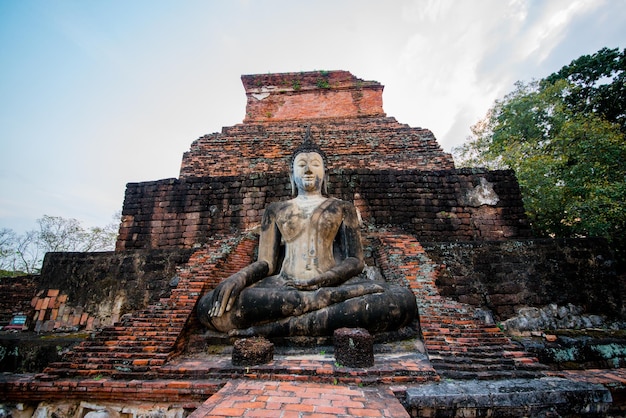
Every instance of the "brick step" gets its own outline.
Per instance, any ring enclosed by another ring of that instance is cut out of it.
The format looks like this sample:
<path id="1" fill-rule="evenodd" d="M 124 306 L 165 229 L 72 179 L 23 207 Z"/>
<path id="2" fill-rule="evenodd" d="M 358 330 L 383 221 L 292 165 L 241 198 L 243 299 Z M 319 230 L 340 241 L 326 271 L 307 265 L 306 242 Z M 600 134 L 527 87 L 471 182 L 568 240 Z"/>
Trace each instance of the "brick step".
<path id="1" fill-rule="evenodd" d="M 170 301 L 175 302 L 175 306 L 180 309 L 182 308 L 186 309 L 190 306 L 194 304 L 200 296 L 200 292 L 196 292 L 193 296 L 189 291 L 185 290 L 181 290 L 180 292 L 173 292 L 170 297 Z"/>
<path id="2" fill-rule="evenodd" d="M 138 355 L 118 354 L 113 356 L 83 357 L 79 356 L 65 359 L 60 362 L 51 363 L 48 368 L 64 368 L 81 369 L 110 368 L 120 364 L 142 366 L 162 366 L 169 358 L 168 354 L 159 353 L 155 355 Z"/>
<path id="3" fill-rule="evenodd" d="M 79 365 L 68 361 L 62 361 L 60 362 L 55 362 L 49 363 L 47 367 L 44 369 L 44 373 L 55 372 L 59 370 L 78 370 L 80 367 L 80 370 L 97 370 L 100 366 L 97 364 L 83 364 Z"/>
<path id="4" fill-rule="evenodd" d="M 172 290 L 171 295 L 179 294 L 194 296 L 189 294 L 190 288 L 197 289 L 197 292 L 201 291 L 204 286 L 204 282 L 200 282 L 196 281 L 192 282 L 187 280 L 185 280 L 181 282 L 180 281 L 178 286 Z M 195 277 L 200 278 L 201 276 Z M 207 278 L 209 276 L 204 276 Z M 172 298 L 172 296 L 169 297 Z"/>
<path id="5" fill-rule="evenodd" d="M 159 315 L 149 314 L 137 315 L 132 318 L 126 318 L 118 322 L 121 326 L 125 326 L 137 324 L 142 324 L 146 323 L 150 324 L 157 323 L 183 323 L 189 318 L 189 313 L 185 314 L 179 314 L 175 315 L 163 314 Z"/>
<path id="6" fill-rule="evenodd" d="M 83 373 L 95 370 L 103 374 L 107 373 L 109 374 L 116 371 L 125 371 L 144 372 L 162 367 L 165 363 L 165 361 L 158 360 L 137 359 L 136 361 L 129 361 L 123 362 L 119 361 L 115 363 L 111 362 L 101 363 L 94 363 L 84 367 L 77 367 L 73 364 L 46 369 L 45 373 L 56 373 L 58 374 L 63 373 L 67 375 L 71 370 L 75 373 Z"/>
<path id="7" fill-rule="evenodd" d="M 456 320 L 471 321 L 475 321 L 474 312 L 464 307 L 450 308 L 439 308 L 439 301 L 427 301 L 421 308 L 420 312 L 423 312 L 430 320 L 435 321 L 443 320 L 446 323 L 451 323 Z"/>
<path id="8" fill-rule="evenodd" d="M 127 370 L 122 368 L 118 369 L 84 369 L 62 368 L 58 368 L 53 370 L 45 370 L 44 372 L 47 376 L 45 377 L 51 380 L 57 380 L 49 378 L 54 376 L 59 377 L 82 378 L 94 378 L 106 376 L 109 376 L 115 379 L 126 379 L 130 380 L 135 379 L 140 380 L 153 379 L 157 376 L 156 369 L 148 368 L 144 370 Z"/>
<path id="9" fill-rule="evenodd" d="M 549 367 L 538 362 L 537 358 L 529 357 L 520 357 L 516 358 L 498 357 L 488 358 L 464 355 L 463 353 L 450 354 L 437 353 L 429 355 L 430 361 L 436 369 L 453 369 L 457 368 L 461 370 L 467 370 L 474 367 L 480 370 L 489 370 L 493 367 L 507 367 L 511 366 L 516 369 L 533 370 L 537 371 L 541 370 L 545 370 Z"/>
<path id="10" fill-rule="evenodd" d="M 182 289 L 190 291 L 195 291 L 197 292 L 202 290 L 205 284 L 205 282 L 203 281 L 199 281 L 181 280 L 178 285 L 176 289 Z M 205 277 L 204 278 L 206 281 L 206 275 L 198 275 L 195 277 L 196 279 Z"/>
<path id="11" fill-rule="evenodd" d="M 175 341 L 175 340 L 169 337 L 165 338 L 162 337 L 158 339 L 146 338 L 119 339 L 113 340 L 108 340 L 94 341 L 84 345 L 86 347 L 133 347 L 156 346 L 160 345 L 165 346 L 169 345 Z"/>
<path id="12" fill-rule="evenodd" d="M 111 351 L 109 352 L 69 352 L 63 360 L 78 364 L 82 361 L 86 362 L 103 363 L 114 360 L 117 361 L 140 359 L 153 359 L 157 360 L 162 359 L 167 359 L 171 350 L 167 352 L 156 352 L 152 351 L 132 352 Z"/>
<path id="13" fill-rule="evenodd" d="M 148 336 L 142 335 L 136 335 L 129 333 L 120 333 L 116 335 L 107 335 L 99 334 L 94 337 L 90 340 L 85 342 L 100 344 L 104 344 L 113 341 L 151 341 L 157 343 L 162 341 L 164 342 L 171 341 L 177 338 L 179 334 L 177 333 L 172 333 L 172 335 L 152 335 Z"/>
<path id="14" fill-rule="evenodd" d="M 449 338 L 461 341 L 466 340 L 487 340 L 504 341 L 509 342 L 510 340 L 507 336 L 502 333 L 474 332 L 466 332 L 466 330 L 451 329 L 432 331 L 422 329 L 422 334 L 427 339 L 447 339 Z"/>
<path id="15" fill-rule="evenodd" d="M 50 369 L 48 368 L 43 371 L 47 376 L 68 377 L 93 378 L 104 375 L 109 373 L 103 373 L 98 370 L 79 370 L 68 368 L 64 368 L 60 367 L 58 368 Z"/>
<path id="16" fill-rule="evenodd" d="M 438 330 L 461 330 L 469 332 L 480 332 L 497 333 L 501 333 L 500 329 L 489 326 L 482 322 L 474 320 L 460 320 L 454 321 L 446 320 L 438 321 L 434 320 L 425 322 L 424 323 L 420 317 L 420 322 L 425 330 L 431 330 L 435 332 Z"/>
<path id="17" fill-rule="evenodd" d="M 155 353 L 164 352 L 169 352 L 171 349 L 171 344 L 155 345 L 154 342 L 145 341 L 134 345 L 118 344 L 106 345 L 78 346 L 71 350 L 77 353 L 93 353 L 98 354 L 112 352 L 122 353 L 133 352 L 157 352 Z"/>
<path id="18" fill-rule="evenodd" d="M 118 336 L 124 336 L 147 337 L 153 338 L 154 337 L 172 337 L 176 338 L 179 334 L 181 330 L 162 329 L 158 327 L 136 327 L 134 328 L 112 329 L 113 330 L 104 329 L 99 335 L 99 337 L 110 338 L 114 338 Z"/>
<path id="19" fill-rule="evenodd" d="M 457 367 L 461 368 L 468 367 L 475 367 L 479 368 L 483 367 L 511 367 L 515 366 L 515 361 L 511 359 L 499 358 L 485 358 L 469 356 L 453 355 L 455 356 L 429 356 L 431 364 L 444 365 L 442 366 L 452 368 Z"/>
<path id="20" fill-rule="evenodd" d="M 459 343 L 453 340 L 440 340 L 438 341 L 425 341 L 425 346 L 434 348 L 444 347 L 458 347 L 459 349 L 479 351 L 483 349 L 486 350 L 500 350 L 498 351 L 507 350 L 514 350 L 518 348 L 509 343 L 499 342 L 489 342 L 479 341 L 472 343 L 467 343 L 465 342 Z"/>
<path id="21" fill-rule="evenodd" d="M 178 291 L 173 292 L 170 297 L 170 301 L 175 301 L 179 306 L 183 305 L 184 307 L 190 303 L 194 302 L 199 298 L 203 291 L 203 289 L 181 289 Z"/>
<path id="22" fill-rule="evenodd" d="M 541 363 L 535 362 L 524 363 L 520 363 L 516 361 L 516 368 L 517 370 L 521 370 L 538 373 L 542 373 L 549 370 L 550 369 L 548 366 Z"/>
<path id="23" fill-rule="evenodd" d="M 497 351 L 497 352 L 518 350 L 518 348 L 509 344 L 488 344 L 480 342 L 471 344 L 465 343 L 457 343 L 454 341 L 425 341 L 425 346 L 430 350 L 438 350 L 447 351 L 452 349 L 456 349 L 464 351 L 479 352 L 485 351 L 486 352 L 490 352 Z"/>
<path id="24" fill-rule="evenodd" d="M 457 310 L 443 311 L 438 309 L 435 313 L 424 312 L 424 314 L 428 316 L 428 320 L 432 322 L 444 324 L 469 325 L 476 324 L 477 320 L 471 312 L 460 312 Z M 481 322 L 481 325 L 485 325 L 485 324 Z"/>
<path id="25" fill-rule="evenodd" d="M 130 319 L 143 318 L 152 318 L 175 319 L 186 319 L 189 315 L 191 313 L 186 310 L 178 310 L 164 309 L 164 310 L 152 312 L 144 312 L 146 311 L 139 312 L 133 315 Z"/>
<path id="26" fill-rule="evenodd" d="M 173 292 L 169 299 L 165 299 L 166 303 L 168 303 L 168 307 L 175 307 L 179 309 L 188 309 L 189 306 L 195 303 L 200 296 L 203 290 L 201 290 L 194 292 L 193 292 L 186 289 L 174 292 Z"/>
<path id="27" fill-rule="evenodd" d="M 139 357 L 137 356 L 132 358 L 108 357 L 102 358 L 94 358 L 86 359 L 82 362 L 71 361 L 71 359 L 58 362 L 54 362 L 49 364 L 44 371 L 47 373 L 52 371 L 66 369 L 77 370 L 111 370 L 119 366 L 135 368 L 151 368 L 164 366 L 168 359 L 167 355 L 158 357 L 152 356 L 147 356 Z"/>
<path id="28" fill-rule="evenodd" d="M 475 371 L 451 370 L 441 370 L 439 373 L 442 378 L 458 380 L 488 380 L 511 379 L 533 379 L 538 377 L 539 373 L 535 371 L 521 370 L 507 370 Z"/>
<path id="29" fill-rule="evenodd" d="M 477 356 L 470 353 L 456 352 L 448 352 L 444 353 L 429 353 L 429 359 L 432 363 L 436 362 L 440 363 L 444 362 L 452 367 L 455 365 L 464 365 L 468 364 L 483 365 L 511 365 L 516 364 L 516 360 L 511 358 L 506 358 L 500 355 L 486 356 Z"/>
<path id="30" fill-rule="evenodd" d="M 429 317 L 427 318 L 436 321 L 443 320 L 448 323 L 453 323 L 455 320 L 472 321 L 476 320 L 474 309 L 470 309 L 466 306 L 460 306 L 452 308 L 441 308 L 440 304 L 441 300 L 445 300 L 445 298 L 437 300 L 428 300 L 423 303 L 420 311 Z"/>
<path id="31" fill-rule="evenodd" d="M 144 319 L 142 320 L 134 319 L 132 320 L 127 320 L 122 323 L 125 328 L 131 328 L 141 330 L 145 330 L 149 329 L 152 330 L 160 328 L 162 326 L 166 326 L 173 321 L 165 320 L 152 320 Z"/>
<path id="32" fill-rule="evenodd" d="M 133 335 L 127 334 L 122 334 L 107 336 L 104 338 L 99 338 L 95 340 L 104 344 L 104 342 L 113 340 L 120 341 L 128 341 L 132 340 L 137 341 L 151 341 L 155 343 L 162 342 L 175 341 L 179 336 L 181 332 L 176 332 L 167 334 L 163 333 L 159 333 L 155 335 L 155 333 L 145 333 L 138 333 Z"/>
<path id="33" fill-rule="evenodd" d="M 484 372 L 501 372 L 506 371 L 517 370 L 514 364 L 496 364 L 492 365 L 476 364 L 465 364 L 461 365 L 457 364 L 450 364 L 446 362 L 433 362 L 432 365 L 439 374 L 441 374 L 445 371 L 462 372 L 471 372 L 475 373 Z"/>
<path id="34" fill-rule="evenodd" d="M 151 369 L 144 371 L 135 371 L 115 370 L 110 374 L 111 378 L 118 380 L 148 380 L 156 378 L 158 375 L 160 379 L 160 376 L 156 370 Z"/>
<path id="35" fill-rule="evenodd" d="M 100 347 L 123 346 L 129 347 L 136 346 L 151 346 L 172 344 L 177 339 L 170 337 L 151 338 L 141 337 L 137 338 L 129 335 L 128 338 L 120 337 L 116 339 L 97 339 L 88 343 L 84 343 L 84 347 Z"/>
<path id="36" fill-rule="evenodd" d="M 168 358 L 145 357 L 125 358 L 113 358 L 109 357 L 105 358 L 75 359 L 69 359 L 58 365 L 51 365 L 49 369 L 54 369 L 69 368 L 75 370 L 91 370 L 95 369 L 102 370 L 112 370 L 118 367 L 161 367 L 167 362 Z"/>
<path id="37" fill-rule="evenodd" d="M 430 353 L 434 351 L 441 352 L 457 351 L 479 353 L 497 353 L 504 357 L 506 352 L 507 353 L 516 351 L 517 347 L 509 345 L 475 346 L 467 346 L 457 345 L 450 343 L 443 342 L 437 344 L 433 344 L 429 342 L 425 342 L 425 346 Z"/>
<path id="38" fill-rule="evenodd" d="M 496 346 L 511 345 L 510 340 L 506 338 L 502 337 L 493 337 L 477 338 L 473 337 L 469 338 L 465 337 L 454 337 L 442 335 L 440 336 L 425 336 L 426 343 L 432 342 L 434 343 L 449 344 L 453 344 L 461 346 L 475 346 L 479 345 L 490 346 Z"/>
<path id="39" fill-rule="evenodd" d="M 428 355 L 431 356 L 450 357 L 453 356 L 470 357 L 490 359 L 509 359 L 515 357 L 505 356 L 503 351 L 495 349 L 487 351 L 477 350 L 466 350 L 460 349 L 456 347 L 449 347 L 442 349 L 436 350 L 432 350 L 427 347 Z M 520 355 L 520 359 L 522 357 L 528 357 L 528 353 L 524 356 Z"/>
<path id="40" fill-rule="evenodd" d="M 453 348 L 446 350 L 428 350 L 429 357 L 436 357 L 449 358 L 453 357 L 466 358 L 481 359 L 486 362 L 495 361 L 510 361 L 514 359 L 510 357 L 505 357 L 502 352 L 494 351 L 486 353 L 482 352 L 460 350 Z"/>
<path id="41" fill-rule="evenodd" d="M 187 318 L 190 314 L 191 310 L 187 308 L 183 309 L 165 309 L 157 311 L 147 311 L 137 312 L 130 315 L 123 316 L 116 324 L 120 324 L 123 325 L 133 321 L 148 320 L 150 321 L 155 320 L 163 321 L 174 320 L 183 320 Z"/>
<path id="42" fill-rule="evenodd" d="M 533 357 L 528 352 L 518 349 L 514 349 L 512 350 L 504 350 L 503 356 L 507 357 L 516 358 Z"/>
<path id="43" fill-rule="evenodd" d="M 439 326 L 424 326 L 421 321 L 420 322 L 424 335 L 440 335 L 441 333 L 450 334 L 468 335 L 472 336 L 477 335 L 481 335 L 500 336 L 504 337 L 504 334 L 497 328 L 486 327 L 479 325 L 475 327 L 471 328 L 445 327 Z"/>
<path id="44" fill-rule="evenodd" d="M 148 323 L 144 322 L 128 323 L 124 326 L 129 330 L 124 333 L 130 334 L 134 334 L 142 332 L 152 332 L 157 331 L 162 333 L 166 332 L 173 333 L 179 332 L 180 329 L 184 328 L 186 321 L 169 321 L 165 322 L 157 321 L 152 321 Z M 121 331 L 116 331 L 112 334 L 119 334 Z"/>

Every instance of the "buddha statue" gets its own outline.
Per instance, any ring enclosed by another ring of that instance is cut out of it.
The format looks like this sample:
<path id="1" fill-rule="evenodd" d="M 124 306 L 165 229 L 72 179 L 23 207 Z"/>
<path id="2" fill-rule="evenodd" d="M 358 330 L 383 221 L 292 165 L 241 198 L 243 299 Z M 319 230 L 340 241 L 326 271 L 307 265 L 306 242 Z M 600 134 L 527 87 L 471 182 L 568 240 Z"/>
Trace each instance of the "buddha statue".
<path id="1" fill-rule="evenodd" d="M 257 260 L 224 280 L 200 299 L 197 310 L 201 322 L 210 329 L 238 337 L 260 336 L 275 337 L 332 335 L 335 329 L 346 327 L 361 327 L 375 333 L 396 330 L 412 322 L 417 313 L 416 298 L 409 289 L 388 283 L 371 280 L 361 275 L 364 265 L 357 211 L 352 203 L 325 196 L 327 177 L 325 169 L 326 155 L 312 140 L 308 128 L 303 144 L 294 151 L 291 160 L 291 185 L 296 197 L 286 201 L 272 203 L 265 209 L 262 219 Z"/>

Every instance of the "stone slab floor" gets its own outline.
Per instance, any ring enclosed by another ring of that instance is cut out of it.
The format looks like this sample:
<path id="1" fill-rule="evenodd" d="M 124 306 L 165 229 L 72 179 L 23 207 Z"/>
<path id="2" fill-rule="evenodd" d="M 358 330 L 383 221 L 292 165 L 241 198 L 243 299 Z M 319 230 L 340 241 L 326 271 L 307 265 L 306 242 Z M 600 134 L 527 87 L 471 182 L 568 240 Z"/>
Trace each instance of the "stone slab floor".
<path id="1" fill-rule="evenodd" d="M 409 417 L 407 412 L 389 388 L 354 387 L 338 385 L 296 382 L 246 381 L 228 382 L 220 391 L 210 398 L 188 418 L 221 417 L 317 417 L 321 418 L 340 417 Z"/>

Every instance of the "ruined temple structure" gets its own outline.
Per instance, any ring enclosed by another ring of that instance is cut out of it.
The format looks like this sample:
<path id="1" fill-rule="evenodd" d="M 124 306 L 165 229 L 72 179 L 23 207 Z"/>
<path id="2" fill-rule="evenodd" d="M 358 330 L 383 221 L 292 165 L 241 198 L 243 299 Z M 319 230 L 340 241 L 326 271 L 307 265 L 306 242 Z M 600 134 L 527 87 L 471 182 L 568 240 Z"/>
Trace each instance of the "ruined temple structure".
<path id="1" fill-rule="evenodd" d="M 21 408 L 59 416 L 84 416 L 89 412 L 105 411 L 111 416 L 135 416 L 147 408 L 164 416 L 241 416 L 253 409 L 353 415 L 366 412 L 380 416 L 579 415 L 620 411 L 626 377 L 621 368 L 625 356 L 614 356 L 607 366 L 599 354 L 590 368 L 612 367 L 611 386 L 603 386 L 598 374 L 559 372 L 564 363 L 550 364 L 532 345 L 522 344 L 503 332 L 507 325 L 523 335 L 553 341 L 555 320 L 568 320 L 572 328 L 600 328 L 622 320 L 624 287 L 615 270 L 610 249 L 600 240 L 540 240 L 533 238 L 514 172 L 455 168 L 451 155 L 443 151 L 430 130 L 408 126 L 384 114 L 381 83 L 362 80 L 343 70 L 241 76 L 247 100 L 244 122 L 196 139 L 183 156 L 179 178 L 127 184 L 116 252 L 93 254 L 48 253 L 40 277 L 29 277 L 23 288 L 31 292 L 19 309 L 27 311 L 30 329 L 51 335 L 70 330 L 85 332 L 89 337 L 54 354 L 43 368 L 0 378 L 0 398 Z M 200 296 L 256 258 L 260 220 L 268 203 L 290 199 L 289 158 L 308 130 L 328 156 L 329 195 L 354 203 L 359 213 L 367 276 L 410 288 L 417 300 L 419 319 L 394 335 L 375 335 L 375 365 L 363 368 L 344 367 L 332 358 L 332 343 L 323 339 L 278 339 L 273 361 L 246 368 L 231 363 L 229 337 L 204 330 L 194 312 Z M 17 296 L 0 284 L 0 313 L 7 317 Z M 530 316 L 518 317 L 520 311 L 536 313 L 547 321 L 544 329 L 525 330 Z M 61 408 L 62 401 L 74 402 L 71 413 Z"/>

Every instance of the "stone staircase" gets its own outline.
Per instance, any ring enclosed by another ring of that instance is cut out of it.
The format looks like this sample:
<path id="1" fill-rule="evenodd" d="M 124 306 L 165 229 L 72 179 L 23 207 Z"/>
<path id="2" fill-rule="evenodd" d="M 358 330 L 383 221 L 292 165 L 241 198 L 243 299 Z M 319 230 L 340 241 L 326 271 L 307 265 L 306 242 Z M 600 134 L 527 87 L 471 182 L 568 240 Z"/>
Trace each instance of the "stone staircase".
<path id="1" fill-rule="evenodd" d="M 451 322 L 446 323 L 438 322 L 441 318 L 434 315 L 426 321 L 422 320 L 422 330 L 430 361 L 433 366 L 442 377 L 457 379 L 492 379 L 532 377 L 537 377 L 538 372 L 545 369 L 536 358 L 531 356 L 518 346 L 512 343 L 510 339 L 503 335 L 499 328 L 488 324 L 480 324 L 480 321 L 471 318 L 471 314 L 461 306 L 454 313 L 450 312 L 447 317 Z"/>
<path id="2" fill-rule="evenodd" d="M 183 343 L 185 332 L 194 327 L 192 322 L 196 320 L 193 313 L 197 300 L 203 292 L 212 287 L 222 279 L 250 263 L 257 241 L 249 236 L 238 243 L 233 251 L 226 240 L 219 240 L 193 254 L 187 265 L 178 271 L 179 281 L 177 287 L 173 289 L 170 296 L 143 310 L 123 317 L 120 322 L 105 328 L 89 340 L 78 345 L 59 362 L 51 363 L 44 371 L 42 378 L 73 377 L 101 377 L 108 376 L 119 379 L 152 378 L 158 375 L 158 370 L 183 349 L 179 345 Z"/>
<path id="3" fill-rule="evenodd" d="M 443 267 L 435 264 L 428 256 L 414 236 L 391 232 L 381 232 L 375 237 L 380 241 L 378 257 L 387 279 L 410 287 L 416 295 L 419 310 L 421 331 L 431 364 L 441 377 L 456 379 L 490 379 L 538 377 L 546 367 L 540 364 L 537 359 L 512 342 L 498 327 L 486 320 L 479 310 L 472 306 L 441 296 L 436 285 L 437 271 Z"/>

